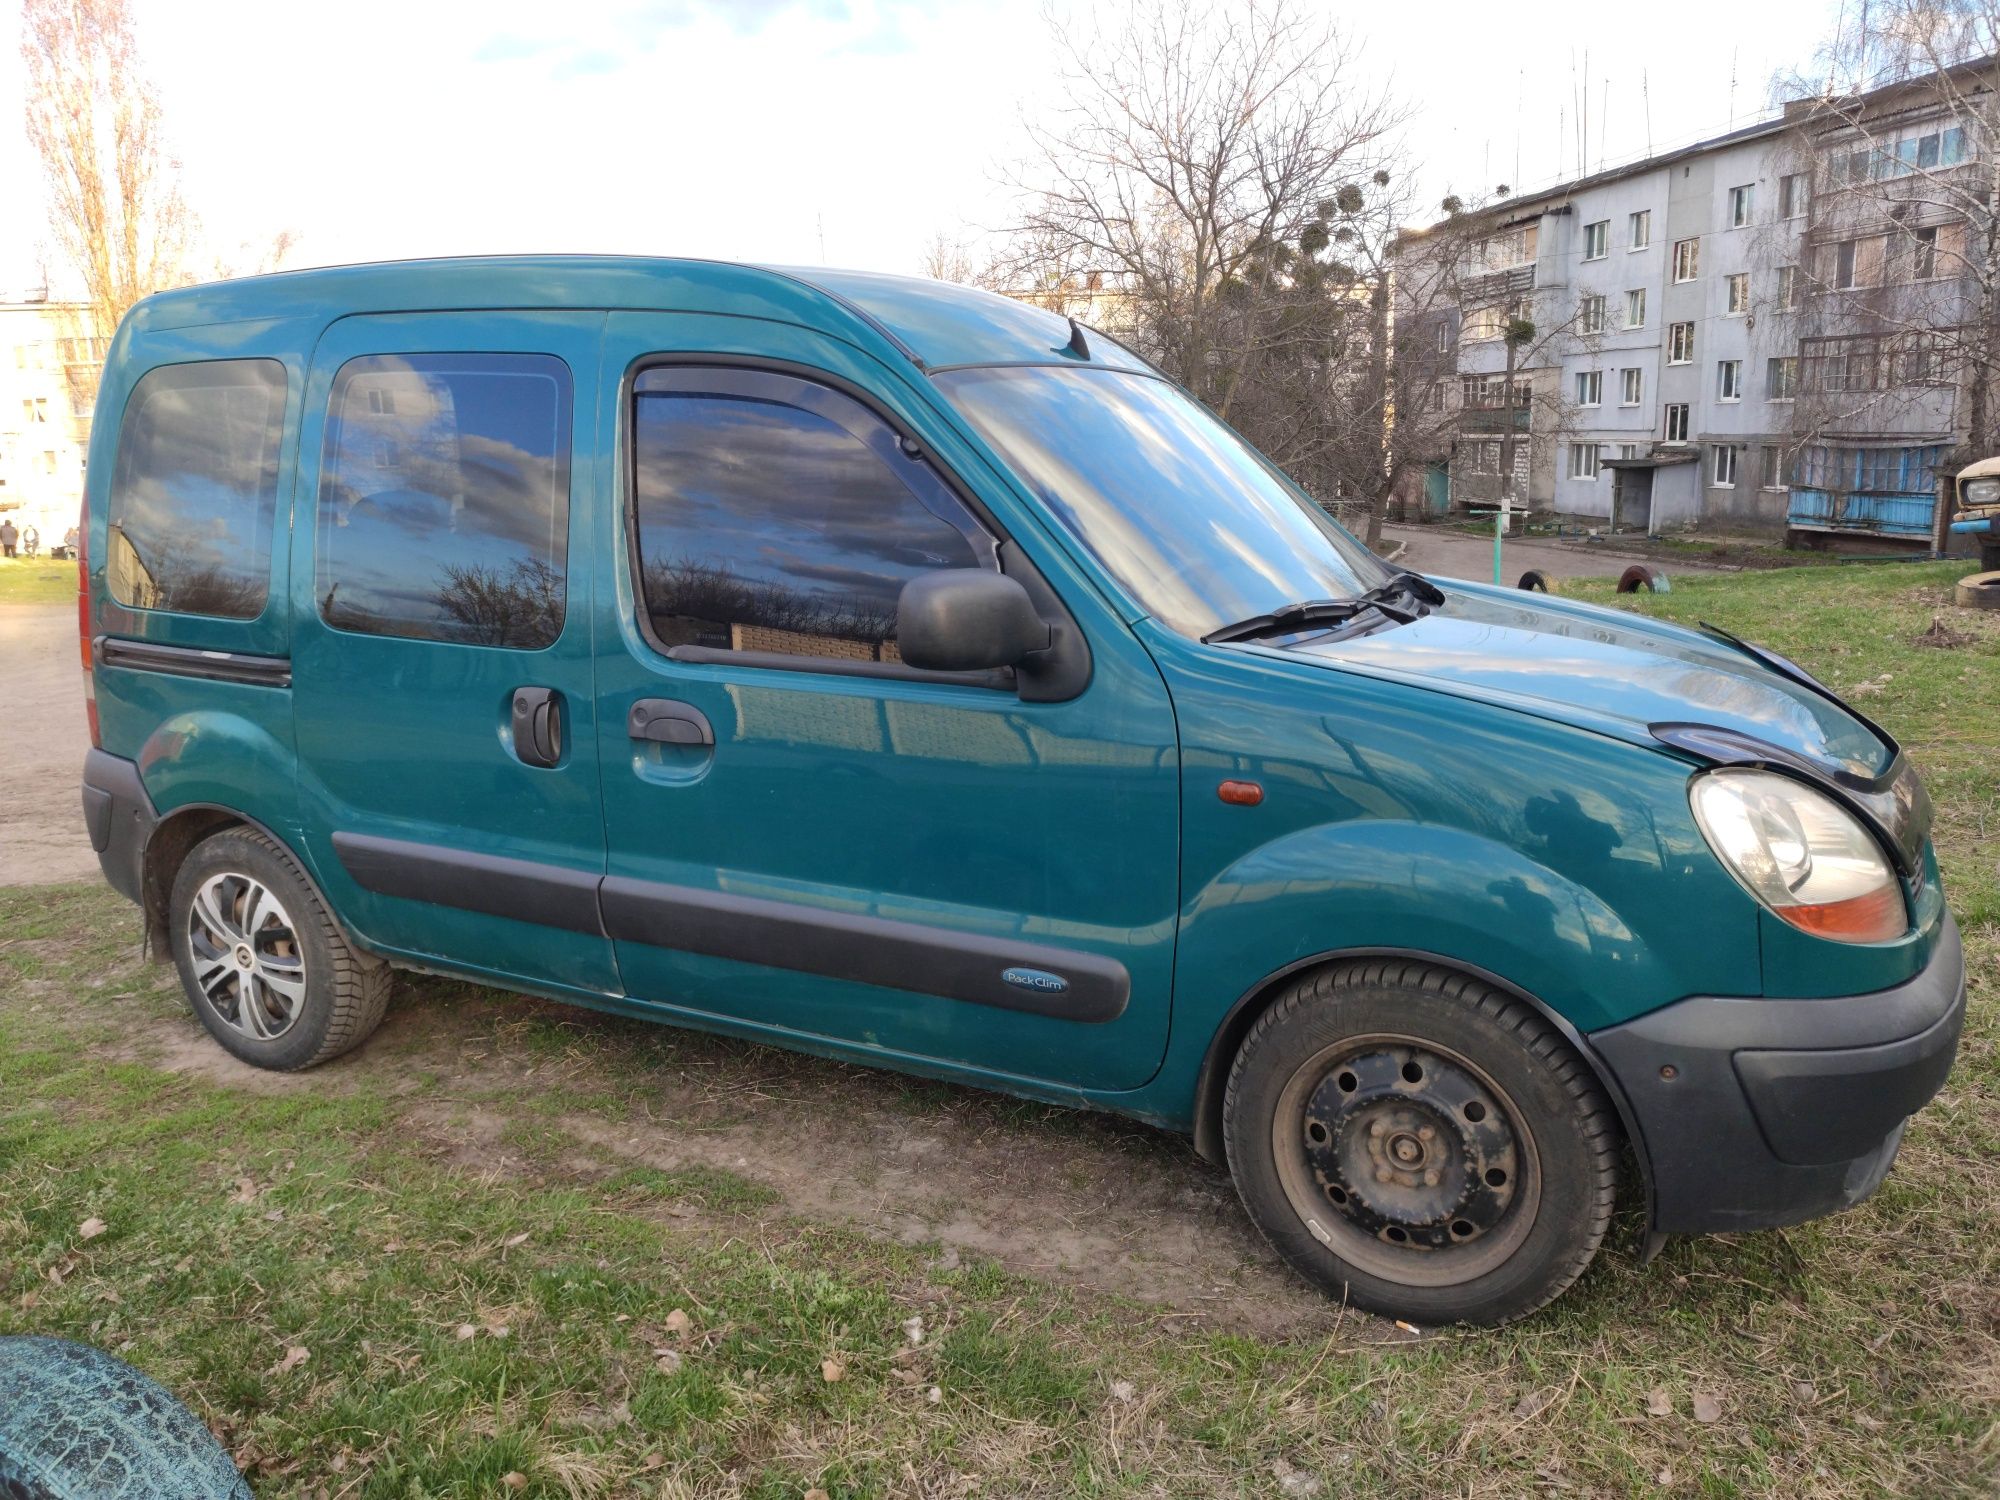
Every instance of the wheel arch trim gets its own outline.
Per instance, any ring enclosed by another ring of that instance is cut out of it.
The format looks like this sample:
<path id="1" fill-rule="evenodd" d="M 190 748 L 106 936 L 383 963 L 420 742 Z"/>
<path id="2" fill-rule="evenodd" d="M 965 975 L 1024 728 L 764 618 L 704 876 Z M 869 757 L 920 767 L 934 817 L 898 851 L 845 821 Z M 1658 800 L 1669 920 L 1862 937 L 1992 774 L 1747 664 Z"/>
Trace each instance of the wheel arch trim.
<path id="1" fill-rule="evenodd" d="M 1649 1229 L 1654 1220 L 1653 1173 L 1638 1121 L 1615 1075 L 1579 1029 L 1541 999 L 1500 975 L 1457 957 L 1418 949 L 1381 946 L 1357 946 L 1319 952 L 1297 960 L 1262 978 L 1234 1002 L 1213 1031 L 1197 1074 L 1193 1112 L 1193 1139 L 1197 1154 L 1211 1163 L 1225 1164 L 1222 1111 L 1229 1071 L 1240 1045 L 1258 1018 L 1275 1000 L 1283 984 L 1301 973 L 1333 963 L 1371 959 L 1396 959 L 1422 963 L 1457 972 L 1489 985 L 1526 1005 L 1556 1029 L 1588 1067 L 1613 1106 L 1639 1168 Z"/>
<path id="2" fill-rule="evenodd" d="M 310 864 L 298 847 L 263 821 L 224 803 L 196 801 L 178 805 L 160 814 L 141 846 L 141 908 L 149 940 L 158 940 L 156 951 L 162 956 L 171 959 L 171 948 L 167 944 L 166 906 L 171 894 L 171 884 L 159 881 L 154 852 L 161 832 L 198 814 L 212 814 L 224 819 L 189 840 L 174 869 L 206 838 L 232 824 L 246 827 L 268 839 L 295 865 L 311 893 L 351 946 L 363 952 L 373 952 L 373 946 L 361 940 L 330 902 Z"/>

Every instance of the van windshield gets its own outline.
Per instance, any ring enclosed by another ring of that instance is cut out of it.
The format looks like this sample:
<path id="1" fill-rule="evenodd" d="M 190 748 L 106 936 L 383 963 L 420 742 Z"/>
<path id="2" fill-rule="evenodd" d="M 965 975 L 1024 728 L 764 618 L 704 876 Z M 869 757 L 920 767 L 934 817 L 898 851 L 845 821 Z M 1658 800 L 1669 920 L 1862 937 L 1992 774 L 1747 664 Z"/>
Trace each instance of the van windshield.
<path id="1" fill-rule="evenodd" d="M 1350 598 L 1382 583 L 1392 572 L 1204 408 L 1168 382 L 1147 375 L 1083 367 L 1000 366 L 953 369 L 934 376 L 937 386 L 1017 475 L 1151 615 L 1181 634 L 1199 638 L 1223 625 L 1302 601 Z"/>

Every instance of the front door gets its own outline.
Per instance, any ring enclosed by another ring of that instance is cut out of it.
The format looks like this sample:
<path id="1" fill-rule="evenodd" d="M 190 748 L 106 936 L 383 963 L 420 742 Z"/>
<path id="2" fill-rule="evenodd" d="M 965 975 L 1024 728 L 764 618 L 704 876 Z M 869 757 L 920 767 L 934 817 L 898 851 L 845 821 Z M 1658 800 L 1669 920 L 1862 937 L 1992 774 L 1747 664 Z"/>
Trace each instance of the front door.
<path id="1" fill-rule="evenodd" d="M 601 554 L 621 571 L 600 590 L 599 727 L 609 848 L 603 908 L 627 991 L 648 1001 L 779 1031 L 796 1043 L 824 1039 L 999 1074 L 1109 1089 L 1138 1086 L 1155 1072 L 1166 1041 L 1178 888 L 1177 740 L 1167 692 L 1148 654 L 1025 515 L 1001 516 L 991 473 L 985 498 L 961 485 L 978 463 L 915 387 L 836 341 L 780 324 L 695 316 L 612 314 L 607 331 L 604 383 L 619 386 L 621 502 Z M 894 625 L 901 585 L 935 568 L 983 568 L 1033 579 L 1061 596 L 1090 645 L 1089 684 L 1063 701 L 1034 701 L 996 675 L 951 678 L 902 665 Z M 731 362 L 660 350 L 730 350 Z"/>
<path id="2" fill-rule="evenodd" d="M 477 313 L 353 317 L 332 324 L 316 351 L 302 431 L 292 586 L 294 691 L 305 848 L 334 906 L 365 940 L 411 958 L 433 957 L 547 990 L 616 993 L 614 955 L 597 919 L 596 888 L 605 860 L 594 717 L 588 540 L 593 514 L 598 365 L 604 314 Z"/>

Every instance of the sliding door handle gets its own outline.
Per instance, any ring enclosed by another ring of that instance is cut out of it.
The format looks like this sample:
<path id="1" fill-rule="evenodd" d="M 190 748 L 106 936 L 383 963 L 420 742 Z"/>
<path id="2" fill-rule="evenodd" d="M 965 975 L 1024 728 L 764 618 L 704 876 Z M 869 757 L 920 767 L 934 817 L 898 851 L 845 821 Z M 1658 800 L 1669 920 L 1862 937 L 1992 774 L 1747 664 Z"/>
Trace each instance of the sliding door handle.
<path id="1" fill-rule="evenodd" d="M 560 693 L 553 689 L 529 686 L 516 689 L 512 702 L 512 729 L 515 754 L 523 763 L 542 768 L 554 768 L 561 758 L 563 729 Z"/>

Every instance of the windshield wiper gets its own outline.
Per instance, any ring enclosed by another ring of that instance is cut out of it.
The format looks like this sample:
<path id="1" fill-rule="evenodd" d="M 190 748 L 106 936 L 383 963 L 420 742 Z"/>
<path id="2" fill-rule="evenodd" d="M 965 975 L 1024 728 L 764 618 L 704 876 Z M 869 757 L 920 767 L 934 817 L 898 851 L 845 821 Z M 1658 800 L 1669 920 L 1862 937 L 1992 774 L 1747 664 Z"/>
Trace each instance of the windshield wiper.
<path id="1" fill-rule="evenodd" d="M 1220 627 L 1202 637 L 1204 643 L 1214 644 L 1234 642 L 1309 628 L 1315 625 L 1343 623 L 1364 612 L 1376 612 L 1398 623 L 1405 623 L 1417 617 L 1415 613 L 1379 598 L 1361 596 L 1352 599 L 1304 601 L 1281 606 L 1273 611 Z"/>
<path id="2" fill-rule="evenodd" d="M 1426 607 L 1444 603 L 1446 595 L 1425 577 L 1406 570 L 1396 570 L 1386 582 L 1350 599 L 1301 601 L 1221 627 L 1202 637 L 1205 644 L 1227 643 L 1304 629 L 1317 625 L 1343 623 L 1364 612 L 1374 612 L 1397 624 L 1409 623 L 1427 611 L 1423 608 L 1413 609 L 1393 601 L 1407 597 Z"/>

